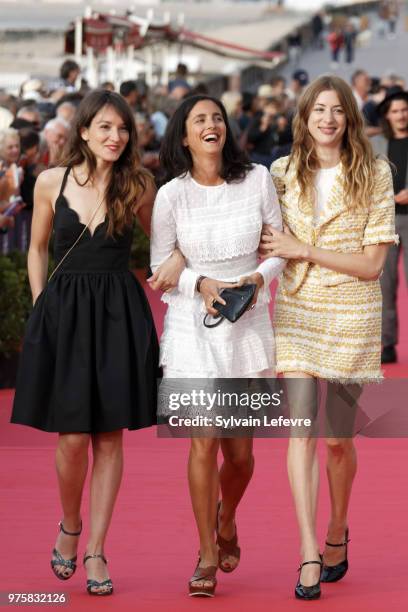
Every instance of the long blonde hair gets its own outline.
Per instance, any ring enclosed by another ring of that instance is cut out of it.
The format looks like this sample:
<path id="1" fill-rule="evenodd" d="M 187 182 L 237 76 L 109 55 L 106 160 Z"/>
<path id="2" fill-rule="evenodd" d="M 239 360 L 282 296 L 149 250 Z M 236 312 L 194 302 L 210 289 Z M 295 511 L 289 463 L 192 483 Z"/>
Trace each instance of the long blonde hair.
<path id="1" fill-rule="evenodd" d="M 351 89 L 343 79 L 333 76 L 322 76 L 313 81 L 304 92 L 299 100 L 298 107 L 293 124 L 294 141 L 289 163 L 293 163 L 296 170 L 296 178 L 300 187 L 301 195 L 301 201 L 304 205 L 313 201 L 314 177 L 320 166 L 314 140 L 310 134 L 307 125 L 309 117 L 318 96 L 323 91 L 332 90 L 336 92 L 346 117 L 346 128 L 343 138 L 341 154 L 341 160 L 344 169 L 343 184 L 346 204 L 350 209 L 369 206 L 374 180 L 376 159 L 370 143 L 364 131 L 364 122 Z"/>

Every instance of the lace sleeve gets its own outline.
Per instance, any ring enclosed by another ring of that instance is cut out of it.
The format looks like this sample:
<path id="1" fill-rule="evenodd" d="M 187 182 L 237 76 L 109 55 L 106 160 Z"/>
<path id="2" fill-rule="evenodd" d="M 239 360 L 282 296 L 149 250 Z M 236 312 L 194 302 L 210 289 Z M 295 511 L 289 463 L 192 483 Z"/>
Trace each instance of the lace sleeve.
<path id="1" fill-rule="evenodd" d="M 271 177 L 266 168 L 263 168 L 264 172 L 262 187 L 262 220 L 263 224 L 269 224 L 280 231 L 283 229 L 282 218 L 278 197 Z M 271 257 L 258 264 L 257 272 L 261 273 L 264 279 L 265 287 L 267 287 L 275 277 L 279 275 L 285 266 L 286 260 L 279 257 Z"/>
<path id="2" fill-rule="evenodd" d="M 151 261 L 151 267 L 154 272 L 173 252 L 177 243 L 177 232 L 176 221 L 173 208 L 162 187 L 158 192 L 155 200 L 152 217 L 152 226 L 150 247 Z M 177 288 L 179 292 L 188 297 L 193 297 L 195 292 L 195 287 L 198 275 L 190 269 L 185 268 L 180 276 Z"/>

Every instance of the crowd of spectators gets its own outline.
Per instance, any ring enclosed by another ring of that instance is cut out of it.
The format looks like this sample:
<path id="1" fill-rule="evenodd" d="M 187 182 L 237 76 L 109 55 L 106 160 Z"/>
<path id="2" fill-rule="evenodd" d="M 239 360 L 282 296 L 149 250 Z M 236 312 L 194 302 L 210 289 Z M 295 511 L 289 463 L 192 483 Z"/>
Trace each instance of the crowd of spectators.
<path id="1" fill-rule="evenodd" d="M 0 92 L 0 253 L 5 254 L 15 249 L 23 251 L 28 250 L 34 186 L 37 176 L 43 169 L 57 165 L 68 136 L 78 104 L 89 89 L 81 78 L 79 66 L 73 60 L 68 60 L 61 66 L 60 77 L 48 86 L 48 91 L 39 79 L 31 79 L 23 84 L 18 97 Z M 279 74 L 259 86 L 256 93 L 246 91 L 225 91 L 221 97 L 227 111 L 235 138 L 253 161 L 269 167 L 274 160 L 290 152 L 292 140 L 292 120 L 299 97 L 309 81 L 308 73 L 303 68 L 295 68 L 289 81 Z M 205 84 L 193 85 L 189 78 L 186 66 L 181 63 L 168 87 L 159 86 L 150 90 L 143 80 L 128 80 L 120 84 L 119 91 L 133 110 L 138 134 L 142 162 L 155 176 L 159 171 L 159 148 L 169 118 L 183 97 L 199 93 L 208 93 Z M 358 105 L 365 117 L 369 137 L 382 132 L 382 123 L 378 108 L 390 89 L 405 89 L 405 80 L 397 75 L 371 76 L 365 71 L 358 69 L 353 74 L 351 82 Z M 105 82 L 100 87 L 114 89 L 113 83 Z M 316 32 L 320 28 L 315 24 Z"/>
<path id="2" fill-rule="evenodd" d="M 378 19 L 373 21 L 372 17 L 362 12 L 348 15 L 344 13 L 328 13 L 321 11 L 315 14 L 312 20 L 311 25 L 313 36 L 312 45 L 318 49 L 323 49 L 327 46 L 330 52 L 331 62 L 330 66 L 332 70 L 337 70 L 342 56 L 346 64 L 354 64 L 356 57 L 356 48 L 366 46 L 370 41 L 375 29 L 380 36 L 392 39 L 396 37 L 396 26 L 400 11 L 400 0 L 381 0 L 378 4 Z M 299 59 L 303 40 L 299 31 L 289 38 L 289 55 L 296 64 Z"/>

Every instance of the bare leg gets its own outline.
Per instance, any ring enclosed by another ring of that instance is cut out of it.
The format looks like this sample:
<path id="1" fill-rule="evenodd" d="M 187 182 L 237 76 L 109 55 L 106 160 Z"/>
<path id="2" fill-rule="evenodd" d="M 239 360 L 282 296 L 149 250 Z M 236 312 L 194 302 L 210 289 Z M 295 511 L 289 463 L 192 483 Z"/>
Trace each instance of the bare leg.
<path id="1" fill-rule="evenodd" d="M 56 467 L 63 514 L 62 522 L 65 530 L 72 532 L 80 531 L 81 524 L 80 509 L 83 489 L 88 467 L 88 455 L 89 435 L 77 433 L 60 434 L 56 454 Z M 71 559 L 76 555 L 78 543 L 78 537 L 65 535 L 61 530 L 58 535 L 55 547 L 64 559 Z M 73 572 L 62 566 L 56 566 L 56 571 L 67 576 Z"/>
<path id="2" fill-rule="evenodd" d="M 86 550 L 86 555 L 104 554 L 104 544 L 111 519 L 122 476 L 123 467 L 122 430 L 92 435 L 93 453 L 94 458 L 91 482 L 90 515 L 90 534 Z M 109 578 L 106 564 L 100 559 L 89 559 L 86 564 L 86 570 L 89 578 L 100 582 Z M 105 590 L 101 588 L 96 590 Z"/>
<path id="3" fill-rule="evenodd" d="M 347 513 L 351 492 L 352 485 L 356 472 L 356 453 L 352 439 L 355 419 L 358 408 L 358 400 L 362 392 L 362 386 L 355 384 L 344 385 L 329 383 L 327 391 L 326 415 L 328 430 L 326 441 L 327 449 L 327 472 L 331 501 L 331 515 L 328 529 L 327 540 L 334 544 L 343 543 L 347 526 Z M 336 565 L 345 559 L 345 547 L 325 547 L 325 562 L 329 565 Z"/>
<path id="4" fill-rule="evenodd" d="M 334 544 L 343 542 L 347 525 L 347 512 L 351 493 L 352 485 L 356 473 L 357 465 L 355 447 L 351 438 L 342 439 L 330 438 L 326 439 L 327 447 L 327 472 L 330 492 L 331 504 L 331 515 L 326 540 Z M 332 566 L 337 564 L 345 559 L 345 547 L 337 548 L 326 546 L 324 552 L 324 560 L 327 565 Z"/>
<path id="5" fill-rule="evenodd" d="M 192 437 L 188 467 L 188 475 L 191 500 L 199 535 L 200 545 L 200 567 L 218 566 L 218 554 L 215 539 L 216 508 L 218 499 L 219 483 L 217 457 L 219 446 L 219 440 L 211 437 L 205 438 Z M 209 581 L 194 581 L 194 586 L 212 586 Z"/>
<path id="6" fill-rule="evenodd" d="M 226 540 L 231 540 L 234 536 L 236 531 L 235 522 L 235 513 L 238 505 L 251 479 L 254 470 L 253 443 L 253 438 L 225 438 L 221 440 L 221 447 L 224 459 L 220 472 L 220 482 L 222 497 L 222 502 L 219 514 L 219 534 Z M 238 559 L 235 557 L 226 557 L 222 565 L 234 569 L 238 564 Z"/>
<path id="7" fill-rule="evenodd" d="M 317 439 L 312 437 L 292 437 L 289 441 L 287 461 L 289 480 L 294 500 L 301 541 L 301 553 L 302 561 L 319 560 L 319 549 L 316 531 L 316 516 L 319 479 L 319 470 L 316 451 Z M 289 399 L 291 415 L 314 418 L 315 402 L 313 377 L 301 372 L 291 372 L 285 374 L 285 378 L 310 379 L 310 384 L 304 384 L 289 383 Z M 318 565 L 313 564 L 305 566 L 302 570 L 300 578 L 302 586 L 312 586 L 319 581 L 320 569 Z"/>

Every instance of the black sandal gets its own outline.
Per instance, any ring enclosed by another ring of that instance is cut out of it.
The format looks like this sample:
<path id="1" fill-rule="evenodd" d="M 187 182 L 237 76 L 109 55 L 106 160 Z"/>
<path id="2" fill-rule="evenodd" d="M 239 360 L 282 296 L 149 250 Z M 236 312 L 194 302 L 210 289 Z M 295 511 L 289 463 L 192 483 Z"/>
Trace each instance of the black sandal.
<path id="1" fill-rule="evenodd" d="M 71 578 L 75 572 L 77 567 L 76 563 L 77 559 L 77 555 L 70 559 L 64 559 L 57 549 L 53 548 L 52 555 L 56 558 L 51 560 L 51 567 L 53 572 L 58 579 L 63 580 L 67 580 Z M 82 520 L 81 522 L 81 526 L 79 531 L 75 532 L 68 532 L 64 527 L 61 520 L 58 525 L 60 530 L 66 535 L 73 536 L 79 536 L 82 531 Z M 64 572 L 60 573 L 56 570 L 56 566 L 62 566 L 66 568 Z M 66 574 L 67 570 L 71 573 Z"/>
<path id="2" fill-rule="evenodd" d="M 107 596 L 113 594 L 113 584 L 110 578 L 100 582 L 93 579 L 87 579 L 87 590 L 90 595 L 101 596 Z M 93 554 L 91 555 L 85 555 L 83 559 L 83 566 L 90 558 L 101 558 L 106 565 L 107 561 L 103 554 Z M 92 589 L 100 589 L 104 589 L 99 591 L 98 591 Z"/>
<path id="3" fill-rule="evenodd" d="M 345 546 L 345 559 L 336 565 L 333 566 L 323 565 L 321 580 L 322 582 L 329 583 L 336 582 L 340 580 L 344 577 L 348 570 L 348 553 L 349 531 L 347 527 L 345 534 L 344 542 L 338 544 L 334 544 L 327 541 L 324 543 L 328 546 L 333 547 L 340 547 Z"/>
<path id="4" fill-rule="evenodd" d="M 301 584 L 300 579 L 300 573 L 303 567 L 308 564 L 318 564 L 321 569 L 323 565 L 322 561 L 313 560 L 304 562 L 299 566 L 298 570 L 299 574 L 299 578 L 295 588 L 295 594 L 296 598 L 306 600 L 314 600 L 320 598 L 321 594 L 320 583 L 320 576 L 317 583 L 313 585 L 309 586 L 305 586 Z"/>

